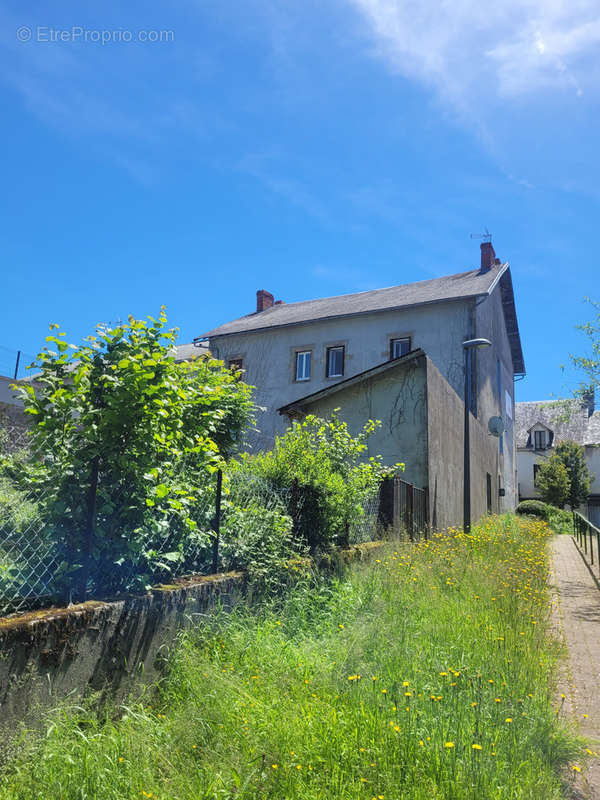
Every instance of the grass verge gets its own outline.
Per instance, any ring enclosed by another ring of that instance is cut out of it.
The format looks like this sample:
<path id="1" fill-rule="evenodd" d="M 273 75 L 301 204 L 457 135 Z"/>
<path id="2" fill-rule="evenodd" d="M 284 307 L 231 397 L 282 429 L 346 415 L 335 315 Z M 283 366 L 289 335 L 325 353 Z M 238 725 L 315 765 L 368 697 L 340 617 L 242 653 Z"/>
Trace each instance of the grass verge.
<path id="1" fill-rule="evenodd" d="M 559 712 L 552 707 L 553 674 L 559 650 L 549 635 L 547 525 L 540 521 L 508 517 L 488 519 L 469 536 L 458 530 L 415 546 L 393 545 L 377 561 L 350 569 L 344 578 L 333 582 L 314 577 L 298 584 L 283 600 L 266 602 L 261 608 L 215 619 L 187 634 L 173 656 L 168 678 L 157 688 L 152 701 L 129 706 L 118 721 L 74 708 L 56 714 L 46 736 L 0 774 L 1 800 L 87 800 L 237 798 L 245 800 L 411 800 L 564 797 L 563 770 L 581 751 L 580 743 L 562 726 Z"/>

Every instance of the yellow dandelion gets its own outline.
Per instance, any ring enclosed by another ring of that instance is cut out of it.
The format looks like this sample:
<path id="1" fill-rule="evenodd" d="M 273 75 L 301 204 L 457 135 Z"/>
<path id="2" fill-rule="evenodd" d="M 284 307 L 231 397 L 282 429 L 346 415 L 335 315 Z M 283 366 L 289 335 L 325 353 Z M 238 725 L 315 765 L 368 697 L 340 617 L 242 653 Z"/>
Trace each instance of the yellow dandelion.
<path id="1" fill-rule="evenodd" d="M 278 768 L 278 764 L 272 764 L 271 766 L 273 770 L 277 770 Z"/>
<path id="2" fill-rule="evenodd" d="M 454 742 L 446 742 L 444 745 L 444 747 L 450 749 L 455 747 Z"/>
<path id="3" fill-rule="evenodd" d="M 572 765 L 572 769 L 577 772 L 581 772 L 581 767 L 577 765 Z"/>
<path id="4" fill-rule="evenodd" d="M 474 743 L 473 745 L 472 743 L 472 749 L 475 750 L 482 750 L 482 746 L 479 744 Z"/>
<path id="5" fill-rule="evenodd" d="M 508 723 L 512 723 L 513 721 L 513 719 L 509 717 L 505 719 L 505 722 Z"/>

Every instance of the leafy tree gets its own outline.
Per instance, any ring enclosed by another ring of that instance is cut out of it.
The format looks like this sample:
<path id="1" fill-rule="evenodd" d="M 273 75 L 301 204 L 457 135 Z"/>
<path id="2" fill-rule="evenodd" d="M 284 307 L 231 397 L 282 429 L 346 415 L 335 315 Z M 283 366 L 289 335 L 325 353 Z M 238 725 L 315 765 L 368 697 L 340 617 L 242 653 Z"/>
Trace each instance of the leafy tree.
<path id="1" fill-rule="evenodd" d="M 74 580 L 82 597 L 88 587 L 103 592 L 146 585 L 149 579 L 167 576 L 173 567 L 185 561 L 192 544 L 195 551 L 208 545 L 215 472 L 235 449 L 252 417 L 251 389 L 219 362 L 208 357 L 178 364 L 174 357 L 175 330 L 167 328 L 166 314 L 162 309 L 158 319 L 136 320 L 112 328 L 101 327 L 80 346 L 69 345 L 55 324 L 37 361 L 40 371 L 33 385 L 20 388 L 26 412 L 32 419 L 31 449 L 34 459 L 28 473 L 28 486 L 38 489 L 41 513 L 54 538 L 61 563 L 57 579 L 66 594 Z M 158 545 L 168 538 L 168 553 Z"/>
<path id="2" fill-rule="evenodd" d="M 585 459 L 585 449 L 575 441 L 563 441 L 557 445 L 555 452 L 557 457 L 561 460 L 565 467 L 569 478 L 569 491 L 566 499 L 572 511 L 587 499 L 593 477 L 588 468 Z"/>
<path id="3" fill-rule="evenodd" d="M 588 301 L 596 311 L 596 318 L 587 323 L 577 326 L 577 328 L 585 333 L 589 341 L 589 354 L 581 356 L 570 355 L 571 362 L 578 369 L 583 372 L 586 377 L 581 383 L 575 394 L 582 399 L 589 393 L 600 387 L 600 303 L 587 297 Z"/>
<path id="4" fill-rule="evenodd" d="M 381 423 L 369 420 L 357 437 L 351 436 L 346 423 L 340 420 L 335 410 L 328 420 L 309 415 L 301 423 L 295 422 L 283 436 L 277 437 L 273 450 L 253 456 L 243 456 L 238 469 L 262 477 L 266 491 L 274 488 L 281 491 L 286 500 L 288 514 L 294 519 L 296 535 L 308 545 L 311 551 L 335 542 L 346 543 L 353 522 L 362 515 L 364 501 L 378 490 L 382 478 L 404 468 L 403 463 L 388 468 L 382 464 L 379 456 L 363 460 L 367 446 L 366 441 Z"/>
<path id="5" fill-rule="evenodd" d="M 570 484 L 569 475 L 563 461 L 554 453 L 540 468 L 537 474 L 536 485 L 544 501 L 561 509 L 562 509 L 569 496 Z"/>

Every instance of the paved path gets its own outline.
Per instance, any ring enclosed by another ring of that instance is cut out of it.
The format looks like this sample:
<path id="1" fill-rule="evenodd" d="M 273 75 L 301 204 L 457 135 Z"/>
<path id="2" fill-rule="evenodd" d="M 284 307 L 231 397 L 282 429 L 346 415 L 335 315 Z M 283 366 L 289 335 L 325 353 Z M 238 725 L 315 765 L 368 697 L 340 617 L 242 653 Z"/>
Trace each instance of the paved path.
<path id="1" fill-rule="evenodd" d="M 552 541 L 554 576 L 555 606 L 557 617 L 566 646 L 568 656 L 560 683 L 559 691 L 565 694 L 567 708 L 577 723 L 580 734 L 590 741 L 590 747 L 600 753 L 600 590 L 591 575 L 572 537 L 565 535 L 556 535 Z M 584 797 L 590 800 L 600 800 L 600 759 L 591 758 L 587 764 L 577 787 Z"/>

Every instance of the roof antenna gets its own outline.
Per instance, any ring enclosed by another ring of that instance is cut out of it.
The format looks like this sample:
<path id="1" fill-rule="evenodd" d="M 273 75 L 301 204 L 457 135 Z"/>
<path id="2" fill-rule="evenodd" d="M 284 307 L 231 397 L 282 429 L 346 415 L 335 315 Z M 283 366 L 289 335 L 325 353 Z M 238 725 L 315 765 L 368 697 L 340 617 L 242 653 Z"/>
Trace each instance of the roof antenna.
<path id="1" fill-rule="evenodd" d="M 484 233 L 480 234 L 470 234 L 470 239 L 480 239 L 485 242 L 492 242 L 492 235 L 486 227 L 484 227 Z"/>

